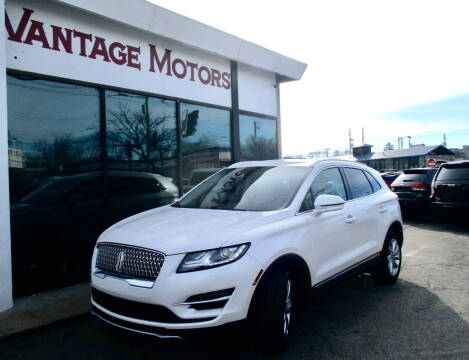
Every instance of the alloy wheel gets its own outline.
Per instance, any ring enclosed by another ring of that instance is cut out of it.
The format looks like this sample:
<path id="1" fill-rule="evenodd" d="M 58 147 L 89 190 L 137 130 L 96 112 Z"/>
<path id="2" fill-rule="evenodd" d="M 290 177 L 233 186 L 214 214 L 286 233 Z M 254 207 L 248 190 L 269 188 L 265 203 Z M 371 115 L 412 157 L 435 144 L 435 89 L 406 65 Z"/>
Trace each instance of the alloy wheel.
<path id="1" fill-rule="evenodd" d="M 390 242 L 388 248 L 387 263 L 388 261 L 388 271 L 391 276 L 394 277 L 396 276 L 399 270 L 401 259 L 401 252 L 398 241 L 397 240 L 393 238 Z"/>
<path id="2" fill-rule="evenodd" d="M 287 284 L 287 288 L 285 301 L 284 312 L 284 329 L 283 329 L 285 338 L 287 335 L 288 337 L 291 318 L 292 299 L 291 294 L 291 281 L 288 277 Z"/>

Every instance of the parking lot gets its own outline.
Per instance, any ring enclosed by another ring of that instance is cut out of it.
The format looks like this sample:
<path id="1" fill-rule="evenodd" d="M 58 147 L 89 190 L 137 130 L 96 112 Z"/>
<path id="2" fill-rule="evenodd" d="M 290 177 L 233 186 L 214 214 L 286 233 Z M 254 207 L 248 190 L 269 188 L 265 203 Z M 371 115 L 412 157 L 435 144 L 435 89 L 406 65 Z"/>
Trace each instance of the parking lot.
<path id="1" fill-rule="evenodd" d="M 292 359 L 382 359 L 425 358 L 469 359 L 469 225 L 462 220 L 448 223 L 431 218 L 406 220 L 405 230 L 404 261 L 400 279 L 395 285 L 389 286 L 376 285 L 366 274 L 336 284 L 313 295 L 313 300 L 296 317 L 292 340 L 288 349 L 277 358 Z M 161 341 L 149 336 L 138 335 L 114 329 L 90 315 L 54 325 L 45 329 L 15 336 L 0 342 L 0 359 L 139 359 L 172 358 L 212 359 L 267 358 L 228 333 L 223 333 L 201 339 L 196 342 L 172 341 Z"/>

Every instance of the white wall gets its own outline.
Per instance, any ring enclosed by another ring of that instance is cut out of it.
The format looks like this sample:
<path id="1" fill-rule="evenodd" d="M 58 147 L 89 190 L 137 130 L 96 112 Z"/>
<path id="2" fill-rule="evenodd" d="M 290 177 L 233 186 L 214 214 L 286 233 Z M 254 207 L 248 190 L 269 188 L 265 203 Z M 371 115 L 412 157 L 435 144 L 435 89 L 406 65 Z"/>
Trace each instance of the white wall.
<path id="1" fill-rule="evenodd" d="M 126 89 L 130 89 L 229 107 L 231 106 L 230 60 L 189 48 L 147 32 L 140 31 L 67 6 L 51 1 L 23 0 L 19 1 L 7 1 L 6 8 L 13 32 L 16 32 L 26 8 L 32 10 L 23 33 L 18 38 L 6 40 L 7 68 L 13 69 Z M 67 51 L 61 43 L 54 49 L 52 25 L 61 28 L 61 32 L 64 37 L 67 30 L 72 32 L 72 51 Z M 164 62 L 165 49 L 171 50 L 171 63 L 169 76 L 166 65 L 160 72 L 152 56 L 150 44 L 155 46 L 159 59 Z M 129 50 L 125 46 L 137 48 L 132 53 L 136 58 L 131 64 L 139 64 L 139 69 L 129 65 L 128 56 L 123 61 L 120 52 L 128 54 Z M 101 49 L 103 40 L 107 57 L 93 52 L 94 47 Z M 92 37 L 84 41 L 86 45 L 82 46 L 78 32 Z M 32 27 L 32 21 L 43 23 L 40 29 Z M 220 81 L 212 81 L 214 72 L 219 75 Z M 41 33 L 45 34 L 46 41 L 37 40 Z M 198 70 L 205 68 L 200 76 Z M 112 44 L 120 46 L 111 48 Z"/>
<path id="2" fill-rule="evenodd" d="M 7 125 L 7 112 L 5 58 L 5 42 L 4 1 L 0 0 L 0 94 L 0 311 L 5 310 L 12 306 L 11 260 L 9 204 L 8 162 Z"/>
<path id="3" fill-rule="evenodd" d="M 249 111 L 268 115 L 277 116 L 277 94 L 275 74 L 243 64 L 238 64 L 238 82 L 239 106 L 240 110 Z"/>

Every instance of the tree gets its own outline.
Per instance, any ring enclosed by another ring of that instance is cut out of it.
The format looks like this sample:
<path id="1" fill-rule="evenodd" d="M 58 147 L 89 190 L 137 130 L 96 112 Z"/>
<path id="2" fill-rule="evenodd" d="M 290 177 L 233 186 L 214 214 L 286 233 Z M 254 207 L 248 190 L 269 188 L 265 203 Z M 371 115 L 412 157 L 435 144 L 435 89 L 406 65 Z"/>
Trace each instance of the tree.
<path id="1" fill-rule="evenodd" d="M 389 142 L 385 145 L 384 150 L 384 151 L 389 150 L 394 150 L 394 148 L 393 144 L 390 143 L 392 142 Z"/>
<path id="2" fill-rule="evenodd" d="M 276 157 L 276 145 L 274 140 L 258 136 L 251 135 L 246 142 L 246 154 L 248 159 L 262 160 L 266 160 L 271 159 Z"/>
<path id="3" fill-rule="evenodd" d="M 125 156 L 130 161 L 133 154 L 137 155 L 139 159 L 144 161 L 146 165 L 146 170 L 152 172 L 156 170 L 155 162 L 159 161 L 162 169 L 164 168 L 164 159 L 170 156 L 174 155 L 177 139 L 176 129 L 172 126 L 166 127 L 167 120 L 174 118 L 174 115 L 152 116 L 148 106 L 148 99 L 147 97 L 141 111 L 137 111 L 131 110 L 127 104 L 121 103 L 118 111 L 112 112 L 109 120 L 108 141 L 108 145 L 111 156 L 115 158 L 119 158 Z"/>

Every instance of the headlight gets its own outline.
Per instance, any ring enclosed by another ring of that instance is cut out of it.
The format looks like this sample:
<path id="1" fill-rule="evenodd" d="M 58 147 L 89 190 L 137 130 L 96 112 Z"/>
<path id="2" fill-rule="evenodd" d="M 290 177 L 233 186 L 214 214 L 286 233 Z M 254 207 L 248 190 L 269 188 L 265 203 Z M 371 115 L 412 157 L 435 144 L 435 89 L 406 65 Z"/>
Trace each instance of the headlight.
<path id="1" fill-rule="evenodd" d="M 244 255 L 251 244 L 241 244 L 227 247 L 203 251 L 188 253 L 184 258 L 178 268 L 177 273 L 187 272 L 201 270 L 224 265 L 238 260 Z"/>

